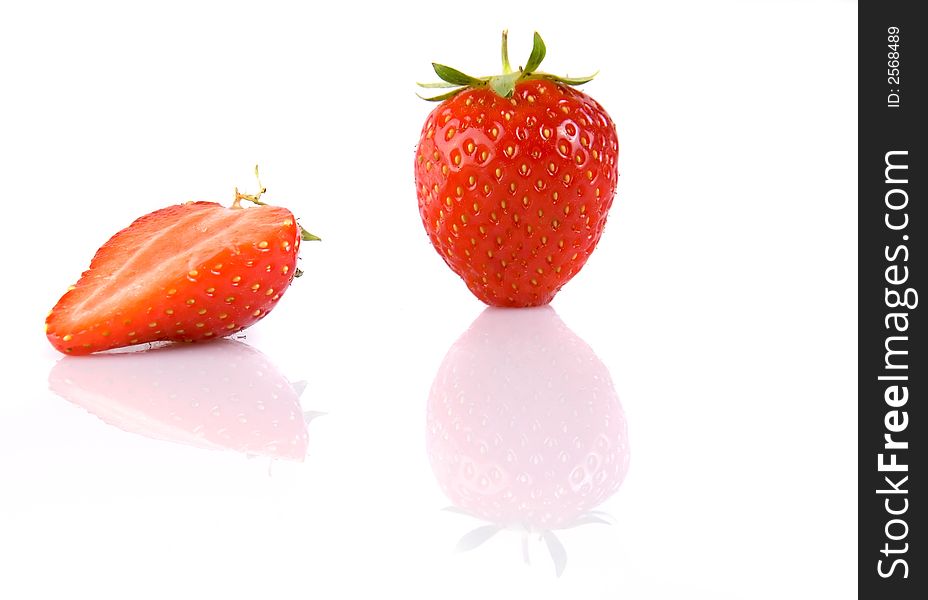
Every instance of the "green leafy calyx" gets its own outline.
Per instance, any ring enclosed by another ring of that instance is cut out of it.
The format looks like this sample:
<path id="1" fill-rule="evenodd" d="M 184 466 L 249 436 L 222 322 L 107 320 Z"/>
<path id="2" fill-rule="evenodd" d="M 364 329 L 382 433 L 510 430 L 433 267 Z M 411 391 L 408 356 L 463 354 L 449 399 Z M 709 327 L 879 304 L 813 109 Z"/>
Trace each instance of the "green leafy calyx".
<path id="1" fill-rule="evenodd" d="M 533 79 L 545 79 L 572 86 L 580 85 L 591 81 L 597 73 L 584 77 L 562 77 L 542 72 L 538 70 L 546 54 L 546 47 L 540 35 L 535 31 L 532 50 L 525 66 L 513 71 L 508 54 L 508 31 L 504 30 L 502 34 L 501 54 L 503 70 L 502 74 L 484 77 L 473 77 L 451 67 L 437 63 L 432 63 L 433 69 L 441 81 L 433 83 L 418 83 L 420 87 L 428 89 L 446 89 L 450 90 L 431 97 L 419 96 L 428 101 L 444 101 L 465 90 L 488 87 L 503 98 L 511 98 L 517 84 L 522 81 Z"/>

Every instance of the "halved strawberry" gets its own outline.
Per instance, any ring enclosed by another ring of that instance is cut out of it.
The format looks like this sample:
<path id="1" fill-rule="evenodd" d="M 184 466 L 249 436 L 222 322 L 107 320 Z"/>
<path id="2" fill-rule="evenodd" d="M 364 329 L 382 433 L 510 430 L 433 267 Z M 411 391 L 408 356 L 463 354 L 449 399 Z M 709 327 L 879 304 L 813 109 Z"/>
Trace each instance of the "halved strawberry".
<path id="1" fill-rule="evenodd" d="M 211 202 L 191 202 L 161 209 L 140 218 L 111 238 L 98 251 L 78 282 L 66 292 L 46 318 L 46 335 L 54 347 L 64 353 L 78 355 L 154 341 L 196 342 L 226 336 L 247 328 L 265 316 L 273 308 L 297 274 L 297 257 L 301 240 L 319 239 L 302 229 L 288 209 L 264 204 L 258 195 L 239 194 L 236 189 L 236 200 L 230 208 Z M 245 210 L 241 205 L 243 198 L 259 205 Z"/>
<path id="2" fill-rule="evenodd" d="M 291 383 L 255 348 L 239 342 L 222 340 L 204 349 L 195 350 L 189 346 L 171 346 L 150 351 L 115 353 L 94 357 L 62 357 L 49 374 L 49 386 L 52 391 L 119 429 L 151 438 L 210 449 L 227 449 L 246 454 L 303 461 L 307 447 L 307 420 L 319 413 L 302 413 L 299 402 L 300 386 Z"/>

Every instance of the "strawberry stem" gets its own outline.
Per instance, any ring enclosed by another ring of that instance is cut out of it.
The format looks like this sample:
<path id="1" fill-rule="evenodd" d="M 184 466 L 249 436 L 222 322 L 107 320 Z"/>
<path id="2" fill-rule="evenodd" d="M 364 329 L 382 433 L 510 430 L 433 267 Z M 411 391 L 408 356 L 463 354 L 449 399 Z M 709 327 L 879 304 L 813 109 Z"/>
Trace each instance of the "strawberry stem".
<path id="1" fill-rule="evenodd" d="M 241 201 L 246 200 L 257 205 L 265 206 L 268 204 L 259 199 L 268 189 L 261 184 L 258 165 L 255 165 L 254 172 L 258 185 L 259 191 L 255 194 L 242 194 L 236 186 L 235 191 L 235 198 L 231 207 L 234 209 L 242 209 Z M 301 240 L 306 241 L 321 241 L 321 238 L 309 232 L 297 223 L 301 236 Z"/>
<path id="2" fill-rule="evenodd" d="M 258 172 L 258 165 L 255 165 L 255 177 L 258 181 L 258 194 L 243 194 L 235 187 L 235 199 L 232 203 L 232 208 L 242 208 L 242 200 L 247 200 L 261 206 L 267 206 L 267 202 L 261 201 L 261 195 L 267 192 L 267 188 L 261 185 L 261 176 Z M 298 223 L 295 225 L 300 228 L 300 239 L 306 242 L 313 242 L 322 241 L 321 237 L 312 234 L 304 229 L 303 226 Z"/>
<path id="3" fill-rule="evenodd" d="M 258 185 L 259 191 L 255 194 L 242 194 L 236 186 L 235 191 L 235 198 L 232 205 L 232 208 L 241 209 L 241 201 L 246 200 L 258 205 L 266 205 L 266 203 L 260 200 L 260 197 L 268 190 L 261 184 L 258 165 L 255 165 L 254 172 Z"/>
<path id="4" fill-rule="evenodd" d="M 508 30 L 504 29 L 502 33 L 502 39 L 501 50 L 502 60 L 503 74 L 508 74 L 512 72 L 508 54 Z"/>

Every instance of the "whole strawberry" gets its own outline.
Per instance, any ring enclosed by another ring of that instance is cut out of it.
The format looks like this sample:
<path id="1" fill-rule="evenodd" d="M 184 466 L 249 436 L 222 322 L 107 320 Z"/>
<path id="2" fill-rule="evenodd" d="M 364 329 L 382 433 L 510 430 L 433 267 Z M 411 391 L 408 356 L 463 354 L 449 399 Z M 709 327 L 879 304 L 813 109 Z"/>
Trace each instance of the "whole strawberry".
<path id="1" fill-rule="evenodd" d="M 64 354 L 79 355 L 155 341 L 197 342 L 224 337 L 247 328 L 269 314 L 297 274 L 297 257 L 301 240 L 319 239 L 301 228 L 288 208 L 265 205 L 260 199 L 263 187 L 257 195 L 238 193 L 231 208 L 210 202 L 194 202 L 166 207 L 141 217 L 116 234 L 99 249 L 79 281 L 64 294 L 46 318 L 46 335 L 53 346 Z M 244 209 L 240 201 L 247 200 L 258 206 Z"/>
<path id="2" fill-rule="evenodd" d="M 507 57 L 507 35 L 503 33 L 503 75 L 475 78 L 440 64 L 432 64 L 443 83 L 422 86 L 455 88 L 430 100 L 443 101 L 429 114 L 421 133 L 415 159 L 415 176 L 420 215 L 433 246 L 480 300 L 494 306 L 519 307 L 545 305 L 582 268 L 600 239 L 615 192 L 617 180 L 618 138 L 613 120 L 593 98 L 571 87 L 593 79 L 560 77 L 537 71 L 546 51 L 541 37 L 535 32 L 533 50 L 524 68 L 512 71 Z"/>

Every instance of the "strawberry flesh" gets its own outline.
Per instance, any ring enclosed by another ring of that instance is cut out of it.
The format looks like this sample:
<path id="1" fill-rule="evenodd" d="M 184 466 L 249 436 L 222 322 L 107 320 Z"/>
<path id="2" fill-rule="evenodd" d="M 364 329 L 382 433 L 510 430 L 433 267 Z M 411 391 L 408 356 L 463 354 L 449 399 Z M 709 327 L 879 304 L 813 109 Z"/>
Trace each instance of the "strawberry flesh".
<path id="1" fill-rule="evenodd" d="M 100 248 L 78 282 L 64 294 L 46 319 L 46 335 L 54 347 L 64 353 L 77 355 L 155 341 L 193 342 L 223 337 L 245 329 L 267 315 L 295 277 L 300 231 L 291 212 L 284 208 L 265 205 L 245 209 L 224 207 L 212 202 L 193 202 L 161 209 L 140 218 L 114 236 Z"/>

